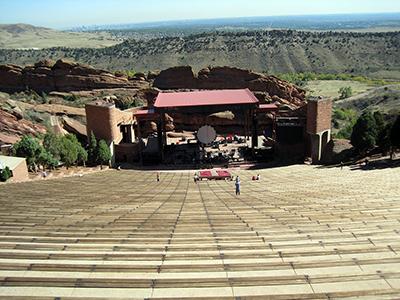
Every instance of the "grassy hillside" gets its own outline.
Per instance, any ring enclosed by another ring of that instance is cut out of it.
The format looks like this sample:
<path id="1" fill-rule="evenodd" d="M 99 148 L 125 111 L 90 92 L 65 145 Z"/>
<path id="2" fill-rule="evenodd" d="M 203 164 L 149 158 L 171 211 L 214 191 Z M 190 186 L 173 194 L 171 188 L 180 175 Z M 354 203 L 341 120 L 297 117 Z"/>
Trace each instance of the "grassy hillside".
<path id="1" fill-rule="evenodd" d="M 369 90 L 365 92 L 346 99 L 340 100 L 335 102 L 335 107 L 339 108 L 348 109 L 353 109 L 357 111 L 357 112 L 361 112 L 367 109 L 374 110 L 379 110 L 384 113 L 392 115 L 399 114 L 400 112 L 400 85 L 389 85 L 387 86 L 379 87 Z"/>
<path id="2" fill-rule="evenodd" d="M 66 57 L 98 67 L 114 70 L 125 69 L 133 69 L 137 71 L 142 71 L 166 68 L 179 65 L 192 65 L 195 70 L 211 65 L 226 65 L 273 73 L 281 73 L 310 71 L 320 73 L 348 73 L 369 75 L 374 73 L 385 72 L 385 78 L 400 78 L 400 32 L 374 33 L 332 32 L 316 32 L 275 30 L 271 31 L 219 32 L 198 34 L 185 37 L 173 37 L 159 38 L 146 41 L 129 40 L 115 46 L 101 49 L 74 49 L 54 48 L 35 51 L 0 50 L 0 63 L 17 63 L 21 64 L 32 63 L 44 58 L 55 58 Z"/>
<path id="3" fill-rule="evenodd" d="M 334 99 L 340 96 L 339 92 L 340 88 L 347 87 L 351 87 L 353 95 L 356 95 L 367 91 L 376 87 L 375 85 L 349 80 L 314 80 L 308 82 L 304 87 L 307 91 L 309 95 L 314 96 L 318 96 L 329 97 Z"/>
<path id="4" fill-rule="evenodd" d="M 111 46 L 118 43 L 110 34 L 104 33 L 81 33 L 57 31 L 49 28 L 37 27 L 25 24 L 13 24 L 11 25 L 0 25 L 0 48 L 15 49 L 47 48 L 54 47 L 67 47 L 78 48 L 83 47 L 98 48 Z"/>

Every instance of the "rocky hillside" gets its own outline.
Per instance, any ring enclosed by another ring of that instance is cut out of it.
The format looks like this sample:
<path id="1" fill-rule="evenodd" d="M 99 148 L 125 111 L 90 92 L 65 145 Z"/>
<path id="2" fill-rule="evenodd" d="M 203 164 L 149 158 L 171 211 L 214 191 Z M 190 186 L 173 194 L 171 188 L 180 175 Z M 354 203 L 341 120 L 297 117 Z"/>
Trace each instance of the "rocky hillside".
<path id="1" fill-rule="evenodd" d="M 65 57 L 81 62 L 88 63 L 96 67 L 111 70 L 132 69 L 136 71 L 143 71 L 168 68 L 173 66 L 190 65 L 196 70 L 209 66 L 224 65 L 272 73 L 310 71 L 322 73 L 341 73 L 345 72 L 375 76 L 398 77 L 400 73 L 400 32 L 370 33 L 340 32 L 318 32 L 273 30 L 274 31 L 211 32 L 181 37 L 173 37 L 159 38 L 146 41 L 129 40 L 115 46 L 101 49 L 74 49 L 58 48 L 44 49 L 39 51 L 27 50 L 0 50 L 0 63 L 10 63 L 31 64 L 41 59 Z"/>
<path id="2" fill-rule="evenodd" d="M 64 91 L 76 91 L 97 89 L 118 88 L 147 88 L 148 84 L 142 80 L 130 80 L 123 76 L 116 76 L 110 72 L 94 68 L 90 66 L 76 63 L 61 59 L 56 62 L 49 60 L 43 60 L 31 66 L 22 67 L 17 65 L 0 65 L 0 91 L 7 92 L 16 92 L 23 91 L 27 89 L 31 89 L 37 92 Z"/>
<path id="3" fill-rule="evenodd" d="M 150 102 L 155 99 L 159 89 L 165 90 L 198 89 L 232 89 L 247 88 L 253 91 L 261 102 L 274 102 L 294 108 L 301 107 L 305 100 L 305 91 L 293 85 L 274 76 L 269 76 L 248 70 L 230 67 L 213 67 L 202 69 L 196 75 L 190 66 L 175 67 L 159 72 L 137 73 L 132 78 L 122 74 L 116 75 L 109 72 L 62 59 L 55 62 L 48 60 L 39 61 L 32 66 L 23 67 L 16 65 L 0 65 L 0 91 L 10 93 L 32 90 L 39 93 L 81 91 L 127 89 L 138 98 L 144 102 Z"/>
<path id="4" fill-rule="evenodd" d="M 42 134 L 46 132 L 46 128 L 40 124 L 36 124 L 28 120 L 22 118 L 22 116 L 16 113 L 12 114 L 0 108 L 0 144 L 12 144 L 18 141 L 22 135 L 30 134 L 31 135 L 35 135 Z"/>

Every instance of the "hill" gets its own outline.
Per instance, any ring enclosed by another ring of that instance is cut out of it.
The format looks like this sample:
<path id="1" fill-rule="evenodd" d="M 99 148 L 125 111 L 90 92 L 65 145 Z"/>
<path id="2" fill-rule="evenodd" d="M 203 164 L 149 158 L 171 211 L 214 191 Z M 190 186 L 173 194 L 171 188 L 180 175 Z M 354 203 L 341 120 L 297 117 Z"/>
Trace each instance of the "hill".
<path id="1" fill-rule="evenodd" d="M 0 63 L 6 63 L 29 64 L 45 58 L 57 59 L 63 57 L 90 64 L 96 67 L 113 70 L 128 69 L 138 71 L 144 71 L 184 65 L 191 65 L 196 71 L 207 66 L 224 65 L 255 70 L 261 72 L 266 71 L 273 73 L 303 72 L 308 71 L 320 73 L 349 73 L 366 75 L 375 77 L 400 78 L 400 32 L 381 32 L 367 33 L 345 32 L 323 32 L 280 30 L 264 31 L 254 30 L 239 32 L 211 32 L 181 37 L 169 37 L 138 41 L 134 40 L 128 40 L 122 43 L 111 47 L 99 49 L 74 49 L 56 48 L 44 49 L 39 51 L 29 50 L 0 50 Z"/>
<path id="2" fill-rule="evenodd" d="M 55 47 L 71 47 L 75 48 L 80 47 L 94 47 L 92 48 L 105 47 L 113 45 L 119 42 L 112 38 L 110 34 L 104 33 L 83 33 L 59 31 L 47 28 L 34 26 L 26 24 L 11 24 L 7 25 L 0 25 L 0 48 L 15 49 L 31 49 Z"/>
<path id="3" fill-rule="evenodd" d="M 386 85 L 388 86 L 379 87 L 369 90 L 365 92 L 346 99 L 340 100 L 335 102 L 335 107 L 339 108 L 350 109 L 354 109 L 358 112 L 362 112 L 362 111 L 367 109 L 372 110 L 379 110 L 384 113 L 391 115 L 395 115 L 400 113 L 400 85 Z"/>

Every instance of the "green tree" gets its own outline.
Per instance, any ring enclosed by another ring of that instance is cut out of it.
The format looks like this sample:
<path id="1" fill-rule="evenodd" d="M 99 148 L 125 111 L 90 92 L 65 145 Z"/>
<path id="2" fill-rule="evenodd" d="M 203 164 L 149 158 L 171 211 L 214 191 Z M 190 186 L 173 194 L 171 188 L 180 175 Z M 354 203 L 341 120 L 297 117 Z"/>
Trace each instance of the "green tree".
<path id="1" fill-rule="evenodd" d="M 108 164 L 111 159 L 111 153 L 110 149 L 107 144 L 104 140 L 100 140 L 98 144 L 98 158 L 101 165 L 101 166 L 106 163 Z"/>
<path id="2" fill-rule="evenodd" d="M 76 136 L 72 134 L 69 134 L 65 136 L 65 138 L 70 140 L 74 145 L 76 149 L 77 153 L 77 162 L 83 164 L 84 166 L 88 158 L 88 154 L 87 151 L 83 148 L 81 144 L 78 140 Z"/>
<path id="3" fill-rule="evenodd" d="M 5 182 L 10 178 L 12 177 L 12 174 L 8 166 L 7 165 L 4 169 L 0 170 L 0 180 L 1 182 Z"/>
<path id="4" fill-rule="evenodd" d="M 378 134 L 378 135 L 385 129 L 386 123 L 383 114 L 379 111 L 375 111 L 373 115 L 374 119 L 375 119 L 376 127 Z"/>
<path id="5" fill-rule="evenodd" d="M 15 144 L 14 145 L 13 149 L 14 153 L 14 155 L 21 157 L 25 157 L 29 168 L 36 170 L 36 167 L 39 162 L 39 158 L 41 154 L 44 150 L 37 139 L 27 135 L 26 135 L 22 137 L 20 141 Z"/>
<path id="6" fill-rule="evenodd" d="M 62 161 L 67 168 L 67 169 L 74 164 L 75 164 L 78 158 L 78 151 L 76 146 L 74 142 L 70 139 L 66 137 L 63 137 L 61 143 L 60 155 Z"/>
<path id="7" fill-rule="evenodd" d="M 59 164 L 59 161 L 50 153 L 44 149 L 40 154 L 38 158 L 38 162 L 47 168 L 51 169 L 55 169 Z"/>
<path id="8" fill-rule="evenodd" d="M 95 136 L 93 132 L 91 132 L 88 147 L 88 159 L 90 163 L 95 164 L 97 163 L 98 159 L 98 152 L 97 141 Z"/>
<path id="9" fill-rule="evenodd" d="M 386 153 L 387 152 L 391 149 L 391 142 L 390 137 L 391 129 L 393 124 L 389 123 L 390 124 L 386 124 L 384 128 L 379 132 L 376 143 L 382 151 Z"/>
<path id="10" fill-rule="evenodd" d="M 47 132 L 44 137 L 43 142 L 43 146 L 47 152 L 51 154 L 55 159 L 60 160 L 61 138 L 54 133 L 52 132 Z"/>
<path id="11" fill-rule="evenodd" d="M 86 166 L 86 162 L 88 161 L 88 154 L 86 150 L 80 145 L 77 149 L 78 151 L 78 163 L 82 163 L 83 166 Z"/>
<path id="12" fill-rule="evenodd" d="M 390 134 L 390 139 L 392 147 L 396 148 L 400 148 L 400 114 L 395 121 L 391 129 Z"/>
<path id="13" fill-rule="evenodd" d="M 377 135 L 378 137 L 377 127 L 375 119 L 371 112 L 364 112 L 358 119 L 353 128 L 351 136 L 351 144 L 361 153 L 363 153 L 376 145 Z"/>
<path id="14" fill-rule="evenodd" d="M 348 98 L 352 96 L 353 92 L 351 87 L 349 86 L 345 87 L 341 87 L 339 90 L 339 96 L 340 94 L 339 98 L 342 99 Z"/>

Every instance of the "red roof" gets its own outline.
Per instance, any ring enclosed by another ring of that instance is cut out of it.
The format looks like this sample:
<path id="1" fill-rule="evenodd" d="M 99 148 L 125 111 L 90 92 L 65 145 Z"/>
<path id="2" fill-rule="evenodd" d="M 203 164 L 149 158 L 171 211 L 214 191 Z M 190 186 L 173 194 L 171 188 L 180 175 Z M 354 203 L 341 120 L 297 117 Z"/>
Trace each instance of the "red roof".
<path id="1" fill-rule="evenodd" d="M 146 120 L 153 120 L 157 115 L 154 110 L 153 108 L 149 109 L 141 109 L 134 112 L 133 114 L 137 119 Z"/>
<path id="2" fill-rule="evenodd" d="M 158 95 L 154 106 L 157 108 L 168 108 L 181 107 L 198 106 L 221 105 L 234 105 L 257 104 L 259 101 L 249 89 L 238 89 L 236 90 L 212 90 L 188 92 L 160 93 Z"/>
<path id="3" fill-rule="evenodd" d="M 140 109 L 142 110 L 138 110 L 134 112 L 134 115 L 137 116 L 143 116 L 150 115 L 155 113 L 154 110 L 144 109 Z"/>

